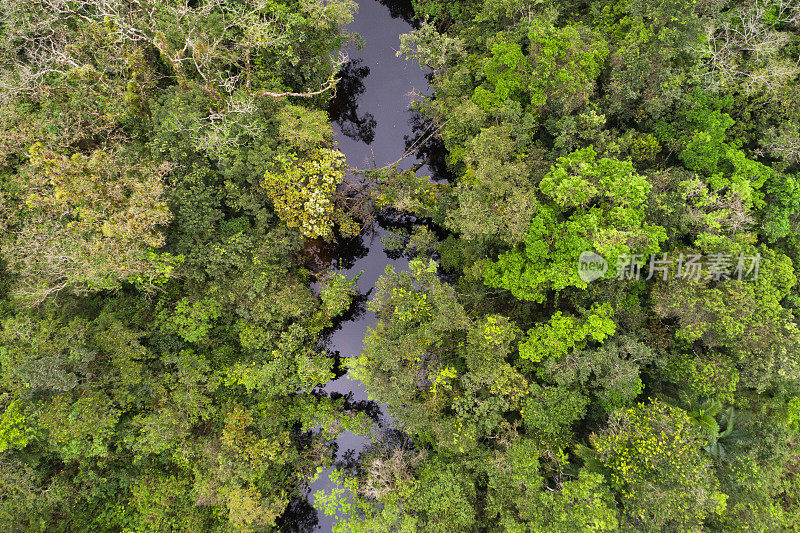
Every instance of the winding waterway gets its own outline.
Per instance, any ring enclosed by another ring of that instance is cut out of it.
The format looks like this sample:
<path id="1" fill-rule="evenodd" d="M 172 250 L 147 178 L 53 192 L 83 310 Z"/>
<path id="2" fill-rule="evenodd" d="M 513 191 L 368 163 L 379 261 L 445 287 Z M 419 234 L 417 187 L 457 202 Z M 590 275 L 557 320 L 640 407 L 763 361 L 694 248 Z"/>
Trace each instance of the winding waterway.
<path id="1" fill-rule="evenodd" d="M 413 92 L 425 93 L 429 87 L 425 76 L 416 63 L 396 56 L 400 44 L 398 35 L 412 31 L 410 2 L 360 0 L 354 22 L 346 29 L 360 35 L 365 43 L 362 49 L 350 48 L 346 50 L 351 60 L 343 69 L 343 77 L 330 110 L 339 149 L 345 154 L 349 165 L 358 168 L 381 167 L 401 159 L 411 138 L 415 135 L 413 124 L 415 116 L 410 107 Z M 362 307 L 364 301 L 387 265 L 394 265 L 397 270 L 406 269 L 408 262 L 403 258 L 391 258 L 380 241 L 388 231 L 378 224 L 374 231 L 343 248 L 332 250 L 333 257 L 326 259 L 330 265 L 352 277 L 360 273 L 358 287 L 362 305 L 331 334 L 326 349 L 342 357 L 355 357 L 360 353 L 366 331 L 376 317 Z M 338 517 L 328 517 L 318 508 L 314 514 L 309 504 L 313 504 L 315 491 L 331 489 L 330 471 L 324 471 L 311 486 L 307 500 L 296 505 L 285 518 L 282 529 L 286 531 L 309 531 L 330 532 Z M 344 373 L 319 391 L 334 396 L 343 395 L 351 405 L 355 404 L 375 418 L 380 426 L 388 428 L 389 422 L 384 405 L 369 401 L 364 385 Z M 356 458 L 368 443 L 368 438 L 345 431 L 336 441 L 337 459 Z M 414 157 L 407 157 L 398 166 L 406 170 L 418 162 Z M 429 170 L 425 166 L 418 170 L 421 175 Z"/>

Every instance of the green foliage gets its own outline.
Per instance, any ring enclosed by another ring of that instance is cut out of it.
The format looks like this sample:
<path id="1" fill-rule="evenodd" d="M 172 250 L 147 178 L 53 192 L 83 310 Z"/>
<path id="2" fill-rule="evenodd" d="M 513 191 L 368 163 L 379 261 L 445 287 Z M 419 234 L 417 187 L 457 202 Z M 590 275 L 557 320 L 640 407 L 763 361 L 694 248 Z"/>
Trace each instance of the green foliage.
<path id="1" fill-rule="evenodd" d="M 698 171 L 705 175 L 712 175 L 717 171 L 720 161 L 727 147 L 725 142 L 726 138 L 725 132 L 734 124 L 734 120 L 727 114 L 716 110 L 705 116 L 700 116 L 696 119 L 702 129 L 694 134 L 681 155 L 683 161 L 687 168 Z"/>
<path id="2" fill-rule="evenodd" d="M 517 71 L 526 64 L 526 59 L 519 44 L 504 42 L 499 42 L 491 48 L 491 57 L 484 67 L 486 78 L 493 90 L 489 91 L 483 87 L 476 88 L 473 100 L 477 105 L 487 111 L 494 107 L 500 106 L 508 99 L 519 99 L 523 82 L 522 73 Z"/>
<path id="3" fill-rule="evenodd" d="M 321 305 L 321 309 L 326 317 L 333 318 L 339 316 L 347 310 L 350 306 L 354 297 L 357 293 L 357 282 L 360 274 L 351 279 L 339 272 L 333 272 L 324 277 L 322 283 L 322 288 L 320 292 Z"/>
<path id="4" fill-rule="evenodd" d="M 595 80 L 600 72 L 600 68 L 608 51 L 605 41 L 593 39 L 586 27 L 557 27 L 543 19 L 536 19 L 528 26 L 528 58 L 519 44 L 500 40 L 490 48 L 491 55 L 483 67 L 488 87 L 478 86 L 472 97 L 473 102 L 486 111 L 503 106 L 507 100 L 529 101 L 532 106 L 562 106 L 569 110 L 579 108 L 593 92 Z"/>
<path id="5" fill-rule="evenodd" d="M 505 253 L 487 269 L 485 276 L 488 286 L 508 289 L 518 298 L 541 302 L 545 301 L 547 289 L 559 291 L 567 287 L 587 288 L 587 283 L 579 278 L 578 259 L 582 252 L 594 250 L 602 256 L 612 260 L 606 278 L 617 274 L 615 258 L 627 254 L 638 253 L 645 254 L 658 252 L 659 243 L 667 238 L 663 227 L 648 223 L 642 205 L 651 187 L 646 179 L 635 172 L 631 163 L 607 158 L 597 159 L 592 146 L 560 158 L 540 183 L 539 189 L 553 203 L 540 207 L 529 227 L 523 252 L 516 250 Z"/>
<path id="6" fill-rule="evenodd" d="M 380 209 L 390 207 L 412 213 L 422 217 L 434 215 L 437 199 L 443 196 L 449 188 L 447 185 L 434 183 L 426 176 L 417 176 L 415 172 L 411 171 L 398 172 L 394 169 L 379 171 L 376 176 L 371 172 L 366 175 L 375 181 L 377 186 L 372 196 L 375 207 Z"/>
<path id="7" fill-rule="evenodd" d="M 26 422 L 26 418 L 20 409 L 20 405 L 18 401 L 13 401 L 6 406 L 0 420 L 0 453 L 4 452 L 9 449 L 23 448 L 29 443 L 29 426 Z"/>
<path id="8" fill-rule="evenodd" d="M 202 523 L 198 519 L 197 512 L 186 513 L 187 508 L 192 509 L 187 497 L 191 488 L 186 479 L 154 473 L 148 476 L 137 478 L 131 489 L 132 500 L 137 526 L 132 531 L 199 531 Z"/>
<path id="9" fill-rule="evenodd" d="M 607 429 L 603 432 L 592 436 L 590 440 L 598 461 L 609 475 L 609 481 L 621 497 L 626 514 L 632 525 L 647 528 L 677 527 L 682 528 L 698 527 L 708 514 L 722 514 L 726 507 L 726 495 L 718 491 L 717 483 L 701 453 L 700 447 L 703 443 L 703 434 L 691 421 L 684 411 L 657 401 L 646 404 L 639 404 L 612 418 Z"/>
<path id="10" fill-rule="evenodd" d="M 526 427 L 537 434 L 546 442 L 552 440 L 564 440 L 565 434 L 569 435 L 571 425 L 584 417 L 588 400 L 578 392 L 563 387 L 555 386 L 542 387 L 538 385 L 533 385 L 522 410 Z"/>
<path id="11" fill-rule="evenodd" d="M 545 105 L 562 107 L 568 112 L 581 107 L 594 91 L 594 85 L 608 52 L 607 43 L 601 38 L 594 36 L 589 28 L 580 25 L 557 27 L 540 19 L 531 24 L 528 31 L 530 54 L 533 59 L 533 67 L 530 77 L 529 87 L 532 104 L 538 106 Z"/>
<path id="12" fill-rule="evenodd" d="M 391 207 L 433 219 L 452 233 L 436 247 L 448 279 L 436 291 L 452 286 L 459 311 L 451 326 L 431 328 L 438 315 L 456 316 L 422 295 L 429 290 L 411 286 L 396 295 L 396 316 L 381 316 L 356 367 L 368 390 L 394 407 L 392 411 L 443 471 L 456 461 L 463 465 L 459 475 L 474 480 L 482 503 L 476 507 L 476 529 L 515 531 L 629 530 L 634 531 L 771 531 L 796 527 L 797 479 L 792 397 L 797 373 L 797 186 L 797 114 L 800 104 L 795 65 L 787 61 L 797 49 L 795 8 L 780 2 L 728 3 L 647 0 L 537 3 L 506 1 L 416 5 L 417 13 L 439 17 L 404 38 L 404 51 L 432 68 L 432 93 L 417 108 L 439 128 L 453 182 L 423 203 L 409 191 L 425 188 L 399 180 L 380 184 Z M 387 502 L 387 525 L 422 524 L 419 503 L 406 499 L 402 511 L 385 496 L 377 496 L 376 508 Z M 610 263 L 602 278 L 589 282 L 579 276 L 578 259 L 586 251 L 597 253 Z M 691 255 L 701 255 L 704 274 L 695 280 L 683 267 Z M 640 277 L 620 269 L 624 257 L 639 259 Z M 741 257 L 760 257 L 758 275 L 738 263 Z M 397 368 L 402 359 L 417 361 L 416 374 Z M 728 262 L 727 272 L 708 273 L 714 262 Z M 664 399 L 637 405 L 644 391 Z M 591 449 L 574 444 L 591 431 Z"/>
<path id="13" fill-rule="evenodd" d="M 598 197 L 604 196 L 611 202 L 624 208 L 637 207 L 644 203 L 650 188 L 649 183 L 635 172 L 633 166 L 628 162 L 620 161 L 604 158 L 597 160 L 595 150 L 591 146 L 583 150 L 578 150 L 567 156 L 558 159 L 557 163 L 538 185 L 541 192 L 549 197 L 563 210 L 576 207 L 584 207 Z"/>
<path id="14" fill-rule="evenodd" d="M 609 303 L 594 305 L 583 320 L 568 316 L 563 316 L 560 311 L 555 313 L 550 319 L 548 324 L 536 327 L 528 331 L 528 339 L 519 347 L 520 357 L 534 363 L 538 363 L 547 358 L 557 358 L 567 354 L 571 349 L 584 347 L 589 337 L 596 342 L 602 343 L 604 339 L 614 334 L 616 326 L 612 318 L 613 310 Z"/>
<path id="15" fill-rule="evenodd" d="M 277 157 L 273 170 L 267 171 L 262 184 L 273 201 L 277 215 L 290 227 L 298 227 L 303 235 L 310 238 L 328 237 L 332 235 L 335 214 L 337 209 L 334 204 L 333 195 L 337 187 L 344 178 L 344 155 L 337 151 L 326 148 L 322 148 L 306 157 L 302 158 L 292 154 Z"/>
<path id="16" fill-rule="evenodd" d="M 566 533 L 572 531 L 589 532 L 612 531 L 618 530 L 619 522 L 612 495 L 607 486 L 603 485 L 604 479 L 602 475 L 582 469 L 577 478 L 564 482 L 560 491 L 540 493 L 539 508 L 531 521 L 533 531 L 557 531 Z"/>
<path id="17" fill-rule="evenodd" d="M 348 308 L 355 291 L 352 280 L 338 279 L 316 297 L 301 266 L 303 237 L 279 222 L 281 216 L 300 218 L 306 229 L 331 235 L 333 220 L 352 234 L 355 223 L 329 206 L 342 175 L 343 156 L 334 150 L 324 95 L 332 88 L 336 65 L 330 56 L 346 40 L 341 26 L 351 19 L 355 5 L 349 2 L 155 3 L 140 11 L 113 4 L 63 4 L 56 10 L 38 1 L 0 13 L 1 71 L 0 123 L 9 134 L 0 147 L 0 224 L 3 233 L 0 272 L 0 461 L 0 529 L 11 531 L 271 531 L 291 500 L 301 497 L 313 472 L 331 463 L 327 442 L 342 428 L 365 431 L 366 419 L 346 410 L 342 402 L 308 393 L 332 378 L 333 359 L 320 349 L 321 332 Z M 297 165 L 285 171 L 312 183 L 296 213 L 276 209 L 269 199 L 295 191 L 273 163 L 297 153 Z M 261 184 L 268 169 L 286 180 L 268 192 Z M 287 104 L 282 92 L 306 93 L 310 99 Z M 322 425 L 325 430 L 301 437 L 301 433 Z"/>
<path id="18" fill-rule="evenodd" d="M 333 131 L 325 113 L 319 110 L 311 110 L 301 106 L 287 105 L 282 107 L 278 115 L 279 126 L 278 131 L 278 139 L 292 149 L 305 152 L 324 146 L 329 145 L 333 138 Z"/>
<path id="19" fill-rule="evenodd" d="M 732 402 L 739 379 L 739 374 L 729 359 L 718 353 L 711 353 L 702 355 L 679 354 L 665 363 L 665 370 L 668 379 L 691 393 L 699 397 L 717 398 L 723 402 Z"/>
<path id="20" fill-rule="evenodd" d="M 728 350 L 738 371 L 740 383 L 763 391 L 769 384 L 793 379 L 798 371 L 798 363 L 793 354 L 799 338 L 791 312 L 779 304 L 797 282 L 789 258 L 762 247 L 758 279 L 752 280 L 727 279 L 718 284 L 706 279 L 699 282 L 682 280 L 676 277 L 669 282 L 659 286 L 654 293 L 655 309 L 661 316 L 676 316 L 680 326 L 675 332 L 676 338 L 689 342 L 702 339 L 710 348 L 723 347 Z M 758 250 L 750 249 L 748 253 L 756 254 Z"/>
<path id="21" fill-rule="evenodd" d="M 220 304 L 216 301 L 212 299 L 206 298 L 190 304 L 187 298 L 182 298 L 175 306 L 174 314 L 171 318 L 171 325 L 186 342 L 194 343 L 199 341 L 207 336 L 213 321 L 221 316 Z"/>
<path id="22" fill-rule="evenodd" d="M 365 347 L 360 357 L 350 363 L 350 374 L 367 383 L 375 397 L 389 403 L 391 409 L 403 412 L 406 423 L 422 430 L 427 428 L 449 438 L 457 446 L 463 436 L 452 434 L 456 423 L 451 417 L 441 418 L 440 414 L 448 409 L 453 394 L 441 373 L 451 364 L 450 354 L 457 346 L 457 340 L 463 337 L 470 328 L 470 322 L 463 308 L 455 299 L 453 289 L 437 279 L 435 262 L 425 263 L 419 259 L 409 263 L 410 271 L 398 273 L 390 266 L 379 280 L 373 297 L 367 307 L 377 314 L 379 321 L 368 333 L 365 339 Z M 462 428 L 464 438 L 468 438 L 469 428 Z M 411 401 L 422 396 L 424 401 Z M 431 387 L 438 380 L 441 386 Z"/>
<path id="23" fill-rule="evenodd" d="M 338 459 L 334 440 L 345 430 L 370 440 L 357 457 L 339 456 L 330 491 L 318 493 L 317 506 L 337 519 L 334 531 L 796 531 L 800 514 L 798 271 L 800 264 L 798 17 L 793 2 L 700 0 L 418 1 L 388 7 L 418 29 L 400 38 L 400 51 L 430 70 L 430 91 L 413 99 L 422 167 L 448 170 L 447 180 L 389 168 L 356 171 L 351 184 L 326 111 L 341 65 L 334 57 L 344 44 L 360 40 L 345 29 L 357 6 L 351 1 L 151 2 L 141 9 L 112 2 L 32 2 L 6 2 L 0 13 L 0 437 L 0 531 L 270 531 L 305 527 L 287 520 L 317 478 Z M 336 270 L 308 270 L 317 251 L 343 254 L 336 237 L 359 237 L 362 221 L 386 219 L 401 227 L 385 244 L 412 259 L 405 269 L 388 266 L 372 290 L 367 309 L 375 315 L 360 353 L 341 360 L 325 349 L 340 321 L 360 318 L 358 279 Z M 359 402 L 323 392 L 339 360 L 393 418 L 393 427 L 379 429 Z M 580 279 L 580 253 L 593 251 L 608 260 L 609 269 L 597 280 Z M 705 276 L 686 275 L 685 260 L 700 254 Z M 643 265 L 639 278 L 620 268 L 629 255 Z M 759 258 L 758 271 L 743 272 L 742 257 Z"/>
<path id="24" fill-rule="evenodd" d="M 29 163 L 8 185 L 13 194 L 0 196 L 1 227 L 6 233 L 1 252 L 10 270 L 20 277 L 15 293 L 29 303 L 38 304 L 50 295 L 65 289 L 80 292 L 119 288 L 120 282 L 146 278 L 162 283 L 172 272 L 170 255 L 160 256 L 152 252 L 165 244 L 160 228 L 170 221 L 171 215 L 162 198 L 163 180 L 169 165 L 128 165 L 120 153 L 94 151 L 89 158 L 78 153 L 68 157 L 54 152 L 37 143 L 28 151 Z"/>

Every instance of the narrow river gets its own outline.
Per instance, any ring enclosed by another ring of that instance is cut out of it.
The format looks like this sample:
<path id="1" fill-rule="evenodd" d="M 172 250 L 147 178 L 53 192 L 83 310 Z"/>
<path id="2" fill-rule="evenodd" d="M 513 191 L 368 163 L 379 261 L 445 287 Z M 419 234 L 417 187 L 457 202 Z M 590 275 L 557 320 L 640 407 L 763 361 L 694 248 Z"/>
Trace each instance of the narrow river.
<path id="1" fill-rule="evenodd" d="M 364 39 L 364 49 L 346 49 L 351 61 L 344 69 L 344 76 L 330 110 L 339 149 L 346 155 L 348 165 L 359 168 L 380 167 L 394 162 L 401 158 L 406 150 L 406 138 L 413 136 L 412 121 L 414 113 L 409 109 L 413 91 L 427 93 L 428 83 L 417 63 L 395 56 L 400 44 L 398 35 L 412 31 L 410 2 L 359 0 L 356 17 L 348 29 Z M 375 231 L 343 249 L 333 250 L 332 265 L 352 277 L 363 271 L 358 281 L 359 294 L 366 296 L 389 264 L 400 270 L 407 268 L 407 259 L 390 259 L 380 241 L 387 231 L 378 225 Z M 339 357 L 355 357 L 360 353 L 365 333 L 375 317 L 363 308 L 331 334 L 327 347 L 329 353 L 338 352 Z M 321 391 L 334 396 L 340 394 L 377 418 L 381 426 L 386 427 L 389 423 L 384 406 L 368 400 L 364 385 L 344 374 L 326 385 Z M 306 502 L 302 502 L 305 511 L 298 509 L 299 515 L 289 512 L 281 529 L 285 531 L 309 531 L 330 532 L 338 518 L 325 516 L 322 510 L 317 509 L 316 518 Z M 364 437 L 345 431 L 337 440 L 337 458 L 356 457 L 369 441 Z M 311 485 L 307 502 L 313 505 L 315 491 L 331 489 L 330 471 L 326 471 Z M 411 155 L 398 166 L 408 170 L 418 161 Z M 430 171 L 424 166 L 419 171 L 420 175 Z"/>

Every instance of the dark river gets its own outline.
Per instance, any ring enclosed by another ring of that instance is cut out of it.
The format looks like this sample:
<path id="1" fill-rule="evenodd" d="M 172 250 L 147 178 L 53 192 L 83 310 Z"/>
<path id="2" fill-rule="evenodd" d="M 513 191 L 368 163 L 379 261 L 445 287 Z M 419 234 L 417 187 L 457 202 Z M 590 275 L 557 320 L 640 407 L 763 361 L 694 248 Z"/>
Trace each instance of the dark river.
<path id="1" fill-rule="evenodd" d="M 418 133 L 414 127 L 416 114 L 409 110 L 413 92 L 427 93 L 428 85 L 425 75 L 416 62 L 396 57 L 400 44 L 399 35 L 413 30 L 410 2 L 359 0 L 357 15 L 348 30 L 360 35 L 364 41 L 364 49 L 348 48 L 350 62 L 344 66 L 336 98 L 331 102 L 330 116 L 334 126 L 338 147 L 346 156 L 348 165 L 361 169 L 384 166 L 393 163 L 403 156 L 409 143 Z M 358 289 L 362 296 L 354 311 L 329 335 L 326 350 L 343 358 L 359 356 L 367 328 L 376 318 L 364 308 L 364 303 L 379 277 L 390 264 L 400 271 L 406 269 L 409 262 L 405 259 L 385 250 L 380 240 L 388 231 L 377 223 L 374 229 L 355 241 L 323 252 L 322 263 L 346 273 L 350 278 L 363 271 L 358 281 Z M 330 532 L 337 519 L 312 508 L 316 490 L 331 490 L 330 471 L 324 471 L 311 486 L 306 500 L 293 503 L 280 522 L 282 531 L 307 531 Z M 373 416 L 379 427 L 389 427 L 391 421 L 386 414 L 385 406 L 369 400 L 363 384 L 344 373 L 318 391 L 333 396 L 344 395 L 349 403 Z M 337 460 L 355 459 L 370 440 L 365 437 L 345 432 L 336 440 Z M 398 166 L 405 169 L 413 168 L 419 160 L 413 155 L 404 159 Z M 426 165 L 417 171 L 421 175 L 430 172 Z"/>

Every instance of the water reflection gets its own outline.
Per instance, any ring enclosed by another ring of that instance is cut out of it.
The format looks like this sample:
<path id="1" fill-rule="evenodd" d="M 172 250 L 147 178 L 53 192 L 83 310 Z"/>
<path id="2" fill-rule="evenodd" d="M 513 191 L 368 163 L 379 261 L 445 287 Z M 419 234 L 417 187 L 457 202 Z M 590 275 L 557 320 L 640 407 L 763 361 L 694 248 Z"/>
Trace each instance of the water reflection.
<path id="1" fill-rule="evenodd" d="M 414 10 L 411 0 L 402 0 L 398 1 L 394 0 L 378 0 L 378 2 L 388 8 L 391 18 L 400 18 L 403 20 L 413 28 L 419 28 L 419 22 L 414 17 Z"/>
<path id="2" fill-rule="evenodd" d="M 351 269 L 357 261 L 367 256 L 369 249 L 365 244 L 363 236 L 347 239 L 337 233 L 334 240 L 328 241 L 321 238 L 307 240 L 302 253 L 305 259 L 304 266 L 313 272 L 318 273 L 329 269 L 342 270 Z"/>
<path id="3" fill-rule="evenodd" d="M 413 465 L 421 456 L 421 450 L 412 438 L 403 431 L 390 427 L 385 427 L 373 432 L 372 440 L 362 448 L 358 455 L 352 454 L 347 454 L 336 462 L 336 466 L 350 476 L 363 478 L 368 475 L 368 471 L 374 467 L 376 461 L 386 464 L 391 463 L 393 458 L 402 457 L 404 464 Z"/>
<path id="4" fill-rule="evenodd" d="M 342 315 L 333 319 L 333 324 L 322 333 L 320 337 L 320 342 L 325 350 L 334 360 L 334 365 L 333 370 L 335 379 L 340 377 L 347 373 L 347 368 L 343 361 L 354 354 L 341 354 L 340 350 L 334 348 L 333 336 L 343 328 L 346 324 L 363 319 L 366 312 L 366 306 L 371 290 L 364 294 L 358 294 L 354 299 L 350 309 Z"/>
<path id="5" fill-rule="evenodd" d="M 431 178 L 435 181 L 453 181 L 454 177 L 448 168 L 446 162 L 446 150 L 437 131 L 436 125 L 415 111 L 408 120 L 412 134 L 404 136 L 405 148 L 407 152 L 413 150 L 419 163 L 415 167 L 427 166 L 430 171 Z"/>
<path id="6" fill-rule="evenodd" d="M 319 518 L 316 510 L 309 502 L 307 498 L 296 498 L 291 500 L 283 514 L 276 520 L 277 525 L 282 533 L 309 533 L 315 529 L 319 523 Z"/>
<path id="7" fill-rule="evenodd" d="M 336 93 L 329 106 L 329 114 L 331 121 L 337 124 L 344 135 L 354 140 L 363 142 L 370 145 L 374 140 L 377 123 L 372 113 L 367 112 L 359 117 L 358 110 L 358 99 L 365 91 L 364 79 L 370 74 L 370 68 L 362 65 L 363 59 L 355 59 L 347 62 L 341 69 L 339 74 L 340 80 L 337 86 Z"/>
<path id="8" fill-rule="evenodd" d="M 366 46 L 361 50 L 348 50 L 354 60 L 344 65 L 340 73 L 341 81 L 329 108 L 329 116 L 335 127 L 338 146 L 346 156 L 348 165 L 363 169 L 390 164 L 403 156 L 405 136 L 410 144 L 428 125 L 418 120 L 419 128 L 409 123 L 409 100 L 429 87 L 425 77 L 416 63 L 396 56 L 400 35 L 414 29 L 411 0 L 359 0 L 359 9 L 354 21 L 348 28 L 362 37 Z M 384 435 L 395 421 L 387 415 L 387 406 L 371 401 L 364 386 L 345 371 L 344 358 L 358 356 L 362 349 L 364 336 L 377 317 L 363 305 L 388 264 L 400 271 L 408 269 L 408 259 L 388 257 L 380 243 L 386 232 L 379 218 L 362 237 L 334 244 L 321 241 L 309 243 L 307 268 L 318 273 L 327 269 L 336 269 L 351 278 L 360 274 L 357 285 L 360 294 L 351 311 L 326 331 L 319 348 L 324 349 L 335 359 L 335 378 L 313 392 L 342 402 L 345 413 L 363 412 L 374 421 L 374 431 L 379 441 L 385 443 Z M 349 470 L 356 467 L 362 451 L 373 442 L 373 436 L 344 431 L 329 443 L 334 465 Z M 295 524 L 295 517 L 287 510 L 282 531 L 306 531 L 310 528 L 328 533 L 342 516 L 330 517 L 319 511 L 317 519 Z M 330 479 L 331 469 L 325 469 L 308 488 L 303 502 L 297 502 L 292 509 L 304 510 L 317 491 L 330 491 L 338 486 Z M 433 151 L 422 141 L 425 161 Z M 358 177 L 350 175 L 347 184 L 358 185 Z M 352 190 L 343 192 L 350 207 Z M 408 165 L 414 158 L 408 157 L 400 166 Z M 414 222 L 402 220 L 398 213 L 397 223 Z"/>

